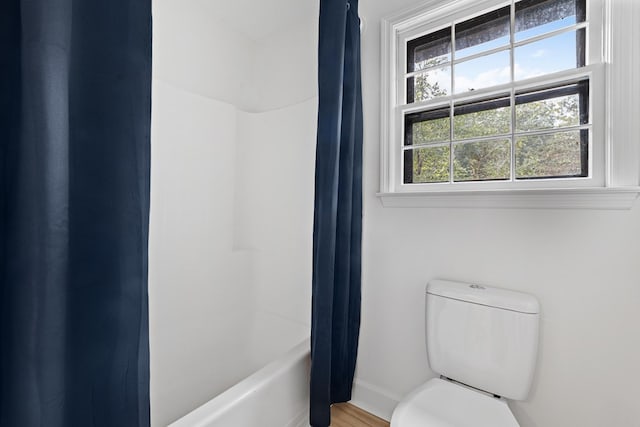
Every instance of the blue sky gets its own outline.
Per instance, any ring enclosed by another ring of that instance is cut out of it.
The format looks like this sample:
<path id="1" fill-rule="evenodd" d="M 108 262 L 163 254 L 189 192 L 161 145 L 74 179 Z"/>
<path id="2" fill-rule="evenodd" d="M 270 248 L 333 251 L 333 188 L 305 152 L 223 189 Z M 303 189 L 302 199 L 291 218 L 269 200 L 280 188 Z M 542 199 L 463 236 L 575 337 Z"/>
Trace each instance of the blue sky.
<path id="1" fill-rule="evenodd" d="M 540 75 L 568 69 L 575 67 L 576 37 L 576 32 L 568 32 L 515 48 L 515 67 L 516 81 Z M 506 51 L 472 60 L 468 63 L 461 63 L 456 66 L 456 92 L 465 91 L 471 88 L 476 89 L 496 84 L 506 83 L 510 80 L 509 53 Z M 516 33 L 516 42 L 541 34 L 547 33 L 574 23 L 576 19 L 572 18 L 554 22 Z M 490 49 L 507 44 L 509 40 L 508 36 L 464 50 L 468 54 Z"/>
<path id="2" fill-rule="evenodd" d="M 572 31 L 525 45 L 515 49 L 515 67 L 516 81 L 540 75 L 568 69 L 575 67 L 576 37 L 576 32 Z M 509 51 L 504 51 L 456 65 L 456 92 L 460 92 L 510 82 L 510 64 Z M 547 33 L 575 23 L 574 16 L 566 19 L 554 22 L 516 33 L 516 41 L 524 40 L 537 35 Z M 507 36 L 479 45 L 465 49 L 461 52 L 464 56 L 506 45 L 510 41 Z M 447 69 L 442 72 L 430 72 L 430 80 L 439 81 L 441 87 L 450 88 L 447 79 L 451 77 Z"/>

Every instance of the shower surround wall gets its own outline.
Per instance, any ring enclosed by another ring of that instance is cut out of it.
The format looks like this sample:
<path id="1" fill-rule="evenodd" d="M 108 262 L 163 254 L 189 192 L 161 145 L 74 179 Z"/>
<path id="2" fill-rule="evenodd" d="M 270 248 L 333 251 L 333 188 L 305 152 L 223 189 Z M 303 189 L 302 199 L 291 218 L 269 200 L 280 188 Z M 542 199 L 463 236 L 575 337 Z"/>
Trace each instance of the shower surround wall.
<path id="1" fill-rule="evenodd" d="M 275 328 L 295 341 L 308 335 L 310 313 L 311 243 L 316 110 L 315 65 L 316 35 L 308 29 L 316 27 L 316 15 L 300 20 L 258 39 L 238 29 L 200 0 L 185 2 L 154 0 L 154 68 L 152 136 L 152 182 L 150 254 L 150 313 L 152 426 L 164 426 L 203 403 L 260 367 L 263 361 L 251 360 L 246 346 L 264 333 L 263 328 Z M 281 347 L 274 343 L 265 350 L 275 358 Z M 224 368 L 231 366 L 244 366 L 242 370 Z"/>

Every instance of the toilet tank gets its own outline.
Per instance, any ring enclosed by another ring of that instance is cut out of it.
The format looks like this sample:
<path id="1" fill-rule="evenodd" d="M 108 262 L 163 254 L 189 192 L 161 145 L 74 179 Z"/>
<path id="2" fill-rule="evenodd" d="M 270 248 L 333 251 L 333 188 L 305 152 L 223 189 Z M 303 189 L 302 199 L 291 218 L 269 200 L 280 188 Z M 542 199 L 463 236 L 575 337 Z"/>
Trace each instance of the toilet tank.
<path id="1" fill-rule="evenodd" d="M 496 395 L 515 400 L 526 400 L 532 383 L 537 357 L 540 306 L 537 299 L 529 294 L 472 284 L 433 279 L 428 285 L 426 291 L 426 336 L 429 365 L 433 371 L 451 379 Z"/>

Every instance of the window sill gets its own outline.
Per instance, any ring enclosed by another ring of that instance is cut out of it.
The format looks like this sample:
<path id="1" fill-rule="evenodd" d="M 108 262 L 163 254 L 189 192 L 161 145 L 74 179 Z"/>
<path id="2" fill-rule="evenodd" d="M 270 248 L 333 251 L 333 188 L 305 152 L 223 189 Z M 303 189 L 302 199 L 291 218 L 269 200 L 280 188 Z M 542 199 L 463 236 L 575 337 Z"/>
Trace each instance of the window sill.
<path id="1" fill-rule="evenodd" d="M 395 208 L 492 208 L 515 209 L 584 209 L 607 210 L 630 210 L 633 206 L 640 193 L 640 187 L 608 187 L 604 188 L 541 189 L 460 191 L 385 193 L 377 193 L 384 207 Z"/>

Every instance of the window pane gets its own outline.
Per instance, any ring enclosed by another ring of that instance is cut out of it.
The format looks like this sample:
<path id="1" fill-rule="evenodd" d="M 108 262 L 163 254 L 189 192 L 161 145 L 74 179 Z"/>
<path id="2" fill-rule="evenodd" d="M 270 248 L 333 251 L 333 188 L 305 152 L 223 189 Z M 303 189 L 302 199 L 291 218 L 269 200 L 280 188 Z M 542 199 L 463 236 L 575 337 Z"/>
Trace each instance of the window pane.
<path id="1" fill-rule="evenodd" d="M 555 72 L 569 69 L 578 68 L 584 65 L 585 61 L 584 54 L 584 48 L 577 48 L 580 44 L 584 47 L 584 29 L 573 31 L 561 34 L 515 48 L 515 79 L 520 80 Z"/>
<path id="2" fill-rule="evenodd" d="M 442 68 L 430 70 L 416 75 L 407 79 L 407 103 L 423 101 L 450 94 L 451 79 L 450 68 L 451 67 L 447 66 Z"/>
<path id="3" fill-rule="evenodd" d="M 407 42 L 407 72 L 411 72 L 439 65 L 451 60 L 451 27 L 444 29 Z"/>
<path id="4" fill-rule="evenodd" d="M 417 145 L 441 142 L 445 142 L 450 140 L 450 125 L 449 108 L 425 112 L 410 114 L 405 117 L 405 145 Z"/>
<path id="5" fill-rule="evenodd" d="M 500 98 L 486 101 L 466 104 L 455 107 L 454 114 L 454 140 L 464 139 L 506 134 L 510 132 L 511 115 L 510 98 Z"/>
<path id="6" fill-rule="evenodd" d="M 585 0 L 524 0 L 516 3 L 515 28 L 515 40 L 519 41 L 585 21 L 586 15 Z"/>
<path id="7" fill-rule="evenodd" d="M 589 124 L 588 109 L 588 80 L 576 84 L 550 90 L 531 93 L 521 94 L 516 97 L 516 131 L 523 132 Z"/>
<path id="8" fill-rule="evenodd" d="M 491 86 L 507 83 L 511 80 L 510 69 L 510 55 L 509 50 L 504 51 L 463 62 L 455 65 L 455 92 L 458 93 L 475 90 Z"/>
<path id="9" fill-rule="evenodd" d="M 448 182 L 449 178 L 450 152 L 450 147 L 448 146 L 429 147 L 410 150 L 406 150 L 404 154 L 404 184 L 415 183 L 425 183 Z"/>
<path id="10" fill-rule="evenodd" d="M 456 58 L 460 58 L 506 45 L 510 42 L 510 6 L 508 6 L 461 23 L 455 26 L 456 36 Z"/>
<path id="11" fill-rule="evenodd" d="M 588 131 L 582 130 L 539 135 L 519 136 L 516 141 L 516 178 L 539 178 L 587 176 Z"/>
<path id="12" fill-rule="evenodd" d="M 454 181 L 473 181 L 496 180 L 510 179 L 510 148 L 511 144 L 509 139 L 498 139 L 476 142 L 456 143 L 454 147 Z"/>

